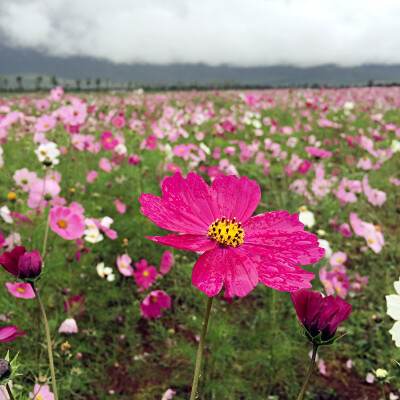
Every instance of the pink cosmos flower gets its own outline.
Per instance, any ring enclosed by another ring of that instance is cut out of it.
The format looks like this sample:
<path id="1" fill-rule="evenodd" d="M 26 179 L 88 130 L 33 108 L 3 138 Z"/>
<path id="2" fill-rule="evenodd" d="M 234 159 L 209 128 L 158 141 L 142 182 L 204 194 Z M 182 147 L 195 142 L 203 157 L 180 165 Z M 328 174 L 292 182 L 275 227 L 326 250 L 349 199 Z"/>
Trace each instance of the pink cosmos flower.
<path id="1" fill-rule="evenodd" d="M 59 86 L 52 89 L 51 88 L 50 95 L 51 99 L 58 102 L 59 101 L 61 100 L 64 93 L 63 88 Z"/>
<path id="2" fill-rule="evenodd" d="M 106 158 L 101 158 L 99 162 L 99 168 L 106 172 L 110 172 L 112 167 L 110 161 Z"/>
<path id="3" fill-rule="evenodd" d="M 13 178 L 17 185 L 22 187 L 23 191 L 27 192 L 30 190 L 31 184 L 37 180 L 38 178 L 36 172 L 31 172 L 26 168 L 22 168 L 24 169 L 16 170 L 13 176 Z"/>
<path id="4" fill-rule="evenodd" d="M 164 291 L 156 290 L 149 293 L 143 301 L 141 305 L 141 315 L 148 319 L 154 318 L 156 319 L 162 317 L 162 308 L 169 309 L 171 304 L 171 298 Z"/>
<path id="5" fill-rule="evenodd" d="M 135 276 L 137 283 L 138 286 L 141 286 L 147 289 L 150 287 L 150 286 L 155 280 L 158 274 L 154 266 L 149 266 L 148 268 L 148 264 L 146 260 L 142 259 L 139 263 L 135 263 L 135 266 L 137 270 L 132 274 Z"/>
<path id="6" fill-rule="evenodd" d="M 35 125 L 35 130 L 38 132 L 46 132 L 54 128 L 57 122 L 56 118 L 50 115 L 41 115 L 43 116 L 39 117 Z"/>
<path id="7" fill-rule="evenodd" d="M 118 128 L 121 128 L 125 126 L 125 120 L 123 116 L 117 116 L 112 119 L 112 121 L 113 125 Z"/>
<path id="8" fill-rule="evenodd" d="M 176 395 L 176 391 L 175 391 L 171 389 L 167 389 L 167 390 L 164 394 L 161 400 L 170 400 Z"/>
<path id="9" fill-rule="evenodd" d="M 335 270 L 335 268 L 342 266 L 347 260 L 347 254 L 343 252 L 340 251 L 335 253 L 330 257 L 330 264 L 333 270 Z"/>
<path id="10" fill-rule="evenodd" d="M 192 281 L 194 285 L 209 296 L 215 296 L 225 283 L 227 297 L 244 296 L 254 288 L 259 281 L 268 286 L 283 291 L 291 291 L 312 286 L 308 283 L 314 278 L 314 274 L 300 269 L 297 264 L 304 265 L 316 262 L 324 256 L 324 250 L 318 247 L 318 238 L 309 232 L 304 232 L 304 225 L 300 223 L 298 214 L 291 215 L 286 211 L 277 211 L 258 215 L 250 218 L 259 203 L 261 196 L 260 188 L 256 182 L 244 177 L 240 179 L 234 176 L 221 175 L 215 178 L 210 188 L 196 173 L 189 173 L 185 180 L 179 172 L 172 177 L 165 179 L 162 187 L 163 199 L 150 194 L 143 194 L 139 200 L 142 204 L 141 211 L 161 228 L 181 233 L 162 237 L 149 237 L 149 239 L 161 244 L 184 250 L 204 252 L 196 262 L 192 276 Z"/>
<path id="11" fill-rule="evenodd" d="M 305 160 L 303 161 L 302 161 L 298 168 L 298 172 L 301 174 L 306 174 L 309 170 L 311 168 L 311 164 L 310 161 L 306 160 Z"/>
<path id="12" fill-rule="evenodd" d="M 36 107 L 38 110 L 45 111 L 49 109 L 50 107 L 50 102 L 46 99 L 41 99 L 36 102 Z"/>
<path id="13" fill-rule="evenodd" d="M 114 202 L 114 204 L 118 213 L 124 214 L 126 211 L 126 206 L 123 202 L 118 199 L 115 199 Z"/>
<path id="14" fill-rule="evenodd" d="M 38 179 L 31 183 L 30 188 L 29 196 L 27 204 L 30 208 L 35 208 L 39 207 L 42 208 L 47 206 L 55 199 L 57 199 L 57 195 L 60 193 L 61 189 L 60 185 L 55 181 L 51 179 Z"/>
<path id="15" fill-rule="evenodd" d="M 115 148 L 118 144 L 119 143 L 118 140 L 113 138 L 113 134 L 110 132 L 104 132 L 101 137 L 101 139 L 104 149 L 109 150 L 111 150 Z"/>
<path id="16" fill-rule="evenodd" d="M 68 240 L 77 239 L 81 237 L 84 233 L 85 229 L 84 217 L 81 213 L 77 212 L 70 208 L 57 206 L 50 210 L 50 221 L 49 219 L 50 228 L 56 233 L 63 238 Z"/>
<path id="17" fill-rule="evenodd" d="M 165 168 L 167 171 L 175 173 L 176 172 L 182 172 L 181 167 L 177 166 L 179 165 L 173 164 L 167 164 Z"/>
<path id="18" fill-rule="evenodd" d="M 119 270 L 122 275 L 128 276 L 132 276 L 134 272 L 134 271 L 131 265 L 132 259 L 126 254 L 121 255 L 123 256 L 117 256 L 117 260 L 116 263 Z"/>
<path id="19" fill-rule="evenodd" d="M 131 165 L 138 165 L 140 162 L 140 156 L 138 155 L 131 155 L 128 159 L 128 163 Z"/>
<path id="20" fill-rule="evenodd" d="M 174 260 L 174 258 L 171 252 L 167 250 L 164 253 L 161 260 L 160 272 L 163 276 L 164 275 L 169 272 L 173 264 Z"/>
<path id="21" fill-rule="evenodd" d="M 308 146 L 309 147 L 305 147 L 305 150 L 311 155 L 318 158 L 328 158 L 333 154 L 329 151 L 325 151 L 325 150 L 314 147 Z"/>
<path id="22" fill-rule="evenodd" d="M 368 177 L 369 176 L 365 175 L 362 182 L 364 192 L 367 197 L 368 201 L 373 205 L 381 206 L 386 200 L 386 193 L 377 189 L 372 189 L 368 181 Z"/>
<path id="23" fill-rule="evenodd" d="M 59 333 L 70 333 L 68 334 L 74 333 L 78 333 L 78 327 L 75 319 L 73 318 L 67 318 L 60 326 L 58 330 Z"/>
<path id="24" fill-rule="evenodd" d="M 14 297 L 26 299 L 34 298 L 35 294 L 30 284 L 26 283 L 28 284 L 18 282 L 12 283 L 7 282 L 5 284 L 8 290 Z"/>
<path id="25" fill-rule="evenodd" d="M 400 186 L 400 180 L 393 177 L 390 177 L 389 179 L 390 183 L 392 183 L 396 185 L 396 186 Z"/>
<path id="26" fill-rule="evenodd" d="M 23 331 L 18 332 L 19 327 L 13 326 L 6 326 L 2 328 L 0 328 L 0 342 L 7 342 L 15 339 L 15 338 L 25 334 L 27 333 Z"/>
<path id="27" fill-rule="evenodd" d="M 33 392 L 30 393 L 30 398 L 36 400 L 54 400 L 54 394 L 50 391 L 50 387 L 51 386 L 47 385 L 42 386 L 38 384 L 35 384 Z"/>
<path id="28" fill-rule="evenodd" d="M 350 224 L 344 223 L 338 227 L 339 232 L 345 237 L 350 238 L 352 236 L 351 229 L 349 225 Z"/>
<path id="29" fill-rule="evenodd" d="M 97 180 L 98 176 L 98 172 L 94 170 L 87 172 L 86 178 L 87 182 L 92 183 L 93 183 Z"/>

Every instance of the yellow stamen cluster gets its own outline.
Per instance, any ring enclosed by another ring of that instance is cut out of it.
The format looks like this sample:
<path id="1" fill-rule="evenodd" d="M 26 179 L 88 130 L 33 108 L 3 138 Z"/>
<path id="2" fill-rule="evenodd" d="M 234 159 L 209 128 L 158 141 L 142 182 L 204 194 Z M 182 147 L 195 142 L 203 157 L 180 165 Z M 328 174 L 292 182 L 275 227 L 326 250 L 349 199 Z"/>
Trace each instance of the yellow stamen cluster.
<path id="1" fill-rule="evenodd" d="M 241 227 L 241 222 L 236 223 L 236 216 L 231 220 L 227 219 L 224 215 L 221 220 L 217 219 L 214 223 L 211 224 L 208 231 L 207 236 L 215 239 L 218 243 L 234 247 L 236 247 L 244 242 L 244 231 Z"/>
<path id="2" fill-rule="evenodd" d="M 66 229 L 68 225 L 66 221 L 62 219 L 60 219 L 57 223 L 58 227 L 62 229 Z"/>

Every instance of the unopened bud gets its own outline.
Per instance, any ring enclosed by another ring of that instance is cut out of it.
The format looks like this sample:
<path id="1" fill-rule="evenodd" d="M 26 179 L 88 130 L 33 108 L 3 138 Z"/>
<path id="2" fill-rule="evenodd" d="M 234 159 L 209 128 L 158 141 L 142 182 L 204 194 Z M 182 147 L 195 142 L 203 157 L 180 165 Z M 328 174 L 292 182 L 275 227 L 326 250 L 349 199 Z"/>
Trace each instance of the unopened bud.
<path id="1" fill-rule="evenodd" d="M 0 381 L 1 381 L 8 378 L 11 374 L 11 369 L 9 361 L 8 361 L 4 359 L 0 359 Z"/>

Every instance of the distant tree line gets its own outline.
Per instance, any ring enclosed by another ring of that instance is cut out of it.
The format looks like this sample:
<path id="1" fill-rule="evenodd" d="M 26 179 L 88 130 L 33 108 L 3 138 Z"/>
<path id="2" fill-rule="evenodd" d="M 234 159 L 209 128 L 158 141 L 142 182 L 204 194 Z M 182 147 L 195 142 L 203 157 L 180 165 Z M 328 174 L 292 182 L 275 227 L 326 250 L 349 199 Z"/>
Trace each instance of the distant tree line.
<path id="1" fill-rule="evenodd" d="M 30 87 L 25 87 L 23 77 L 17 75 L 14 82 L 10 82 L 9 78 L 0 76 L 0 92 L 26 93 L 33 92 L 48 91 L 52 88 L 57 86 L 62 85 L 66 92 L 89 92 L 100 91 L 104 92 L 111 91 L 130 91 L 140 87 L 149 92 L 170 91 L 189 91 L 220 90 L 232 90 L 236 89 L 243 90 L 271 89 L 278 88 L 303 88 L 320 89 L 321 87 L 328 88 L 347 88 L 357 86 L 365 86 L 370 87 L 374 86 L 383 87 L 387 87 L 400 86 L 400 82 L 382 82 L 370 80 L 364 85 L 352 85 L 348 84 L 338 85 L 332 85 L 316 83 L 306 83 L 281 85 L 261 84 L 244 84 L 232 81 L 202 83 L 195 81 L 190 83 L 179 81 L 173 84 L 163 84 L 159 83 L 153 84 L 141 84 L 137 82 L 111 83 L 109 79 L 102 80 L 99 76 L 95 79 L 87 78 L 84 80 L 77 78 L 73 84 L 71 80 L 62 82 L 57 77 L 53 75 L 45 82 L 43 76 L 37 76 L 32 87 L 32 79 Z"/>

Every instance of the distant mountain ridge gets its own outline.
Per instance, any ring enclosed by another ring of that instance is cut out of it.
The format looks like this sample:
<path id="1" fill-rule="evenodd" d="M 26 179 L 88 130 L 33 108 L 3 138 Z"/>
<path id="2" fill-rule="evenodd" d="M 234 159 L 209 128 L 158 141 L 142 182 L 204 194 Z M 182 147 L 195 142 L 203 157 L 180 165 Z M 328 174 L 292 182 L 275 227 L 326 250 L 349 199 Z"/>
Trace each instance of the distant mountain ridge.
<path id="1" fill-rule="evenodd" d="M 337 85 L 365 85 L 369 81 L 385 83 L 400 82 L 400 65 L 364 65 L 356 67 L 341 67 L 334 65 L 325 65 L 307 68 L 280 65 L 268 67 L 238 67 L 226 65 L 214 66 L 203 64 L 173 64 L 167 65 L 145 64 L 115 64 L 107 60 L 88 57 L 59 57 L 46 55 L 31 49 L 15 49 L 0 43 L 0 75 L 9 77 L 9 85 L 16 87 L 15 76 L 22 75 L 26 84 L 33 84 L 33 76 L 54 76 L 71 82 L 81 78 L 83 87 L 86 78 L 90 78 L 94 87 L 94 81 L 98 76 L 104 83 L 107 79 L 112 84 L 117 84 L 129 82 L 145 85 L 172 85 L 178 82 L 187 84 L 196 82 L 200 84 L 229 82 L 244 85 L 253 85 L 290 86 L 304 84 Z"/>

